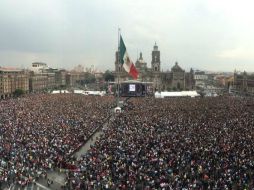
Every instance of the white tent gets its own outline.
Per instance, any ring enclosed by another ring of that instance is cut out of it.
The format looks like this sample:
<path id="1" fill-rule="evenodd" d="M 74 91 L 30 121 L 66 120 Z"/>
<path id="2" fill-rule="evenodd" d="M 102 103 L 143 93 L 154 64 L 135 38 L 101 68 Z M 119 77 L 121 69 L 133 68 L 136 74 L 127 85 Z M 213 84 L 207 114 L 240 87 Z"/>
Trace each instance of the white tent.
<path id="1" fill-rule="evenodd" d="M 162 94 L 156 91 L 154 95 L 155 95 L 155 98 L 162 98 L 161 95 Z"/>
<path id="2" fill-rule="evenodd" d="M 90 91 L 78 90 L 74 90 L 74 93 L 79 94 L 87 95 L 91 95 L 104 96 L 106 93 L 106 91 Z"/>
<path id="3" fill-rule="evenodd" d="M 71 93 L 69 91 L 65 90 L 55 90 L 50 93 L 54 94 L 65 93 Z"/>
<path id="4" fill-rule="evenodd" d="M 77 94 L 83 94 L 85 92 L 82 90 L 74 90 L 74 93 Z"/>
<path id="5" fill-rule="evenodd" d="M 155 92 L 155 98 L 159 98 L 172 97 L 196 97 L 200 95 L 195 91 L 180 91 L 178 92 L 164 92 L 158 93 L 160 92 Z"/>

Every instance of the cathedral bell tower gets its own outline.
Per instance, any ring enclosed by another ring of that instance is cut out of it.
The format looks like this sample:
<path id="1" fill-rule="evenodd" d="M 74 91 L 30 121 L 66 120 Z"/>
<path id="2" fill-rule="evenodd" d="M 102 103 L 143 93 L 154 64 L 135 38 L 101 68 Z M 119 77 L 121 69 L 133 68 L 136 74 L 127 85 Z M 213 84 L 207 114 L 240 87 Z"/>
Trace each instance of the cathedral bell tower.
<path id="1" fill-rule="evenodd" d="M 160 72 L 160 62 L 161 64 L 160 59 L 160 50 L 159 52 L 158 47 L 156 43 L 156 41 L 152 52 L 152 63 L 151 61 L 152 71 L 155 72 Z"/>
<path id="2" fill-rule="evenodd" d="M 122 64 L 118 64 L 118 51 L 116 51 L 115 56 L 115 72 L 118 73 L 119 71 L 119 73 L 123 72 L 123 69 Z"/>

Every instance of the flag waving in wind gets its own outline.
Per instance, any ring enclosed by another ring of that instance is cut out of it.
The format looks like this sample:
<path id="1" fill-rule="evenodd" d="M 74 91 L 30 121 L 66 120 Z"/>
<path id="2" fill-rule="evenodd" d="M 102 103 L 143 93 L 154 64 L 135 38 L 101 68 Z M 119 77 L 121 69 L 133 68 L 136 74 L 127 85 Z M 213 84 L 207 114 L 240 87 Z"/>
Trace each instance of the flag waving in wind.
<path id="1" fill-rule="evenodd" d="M 130 59 L 128 54 L 123 40 L 121 34 L 120 37 L 120 49 L 119 47 L 120 51 L 120 64 L 122 64 L 126 72 L 127 72 L 135 79 L 139 78 L 138 77 L 138 72 L 133 63 Z"/>

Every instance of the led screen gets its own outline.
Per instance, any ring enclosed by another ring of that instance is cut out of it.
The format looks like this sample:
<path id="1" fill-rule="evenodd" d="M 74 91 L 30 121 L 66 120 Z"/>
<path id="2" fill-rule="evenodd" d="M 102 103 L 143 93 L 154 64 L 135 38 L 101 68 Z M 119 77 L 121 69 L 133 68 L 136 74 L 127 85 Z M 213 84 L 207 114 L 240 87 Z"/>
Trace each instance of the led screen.
<path id="1" fill-rule="evenodd" d="M 135 84 L 129 84 L 129 91 L 131 92 L 135 92 L 136 91 L 136 87 Z"/>

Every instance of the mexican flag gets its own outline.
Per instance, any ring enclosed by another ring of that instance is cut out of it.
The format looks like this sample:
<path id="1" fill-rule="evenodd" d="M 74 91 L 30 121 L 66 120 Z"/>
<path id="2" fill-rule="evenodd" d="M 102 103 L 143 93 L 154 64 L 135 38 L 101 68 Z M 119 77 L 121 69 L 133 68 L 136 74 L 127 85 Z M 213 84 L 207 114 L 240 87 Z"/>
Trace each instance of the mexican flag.
<path id="1" fill-rule="evenodd" d="M 120 36 L 120 62 L 123 66 L 126 72 L 127 72 L 135 79 L 139 78 L 138 77 L 138 72 L 133 63 L 130 59 L 128 54 L 123 40 L 121 34 Z"/>

